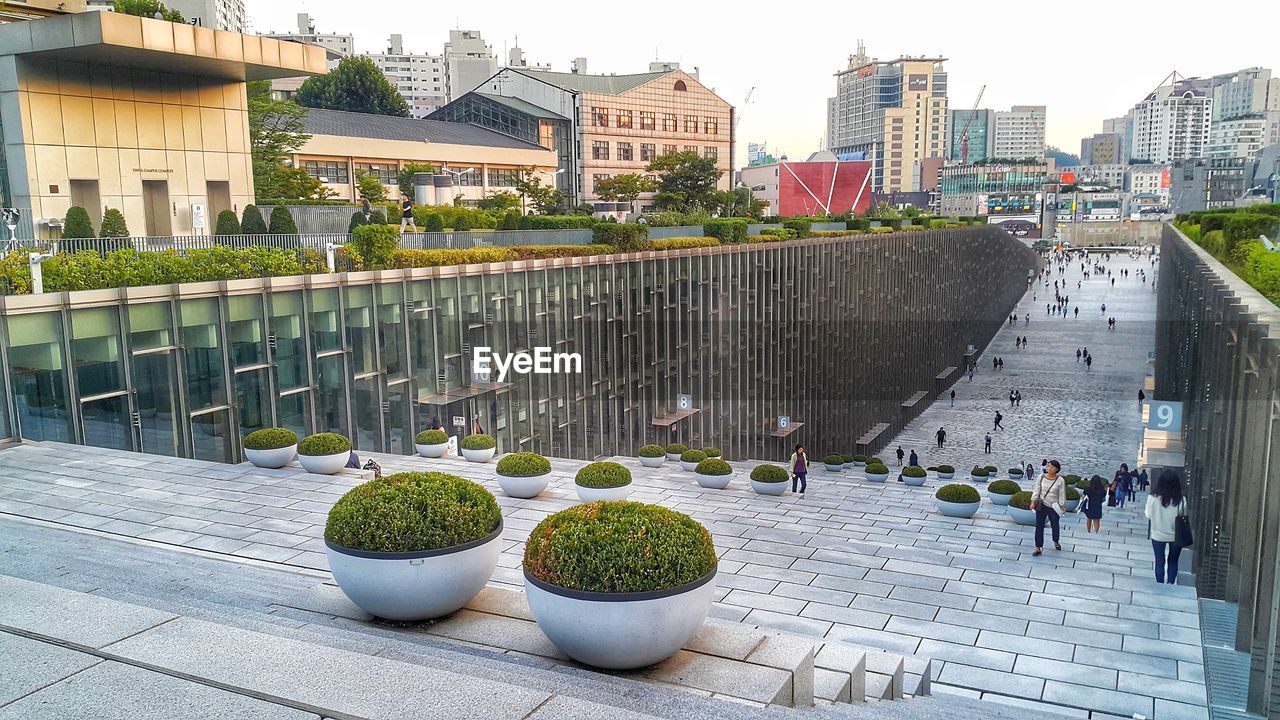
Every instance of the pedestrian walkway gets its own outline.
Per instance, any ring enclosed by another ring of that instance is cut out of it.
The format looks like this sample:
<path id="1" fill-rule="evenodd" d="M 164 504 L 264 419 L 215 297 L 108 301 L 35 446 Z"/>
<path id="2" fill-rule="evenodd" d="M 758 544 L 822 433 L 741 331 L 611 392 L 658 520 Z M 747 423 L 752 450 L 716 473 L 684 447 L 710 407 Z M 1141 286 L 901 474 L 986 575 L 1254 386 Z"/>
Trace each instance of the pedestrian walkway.
<path id="1" fill-rule="evenodd" d="M 857 473 L 812 473 L 808 498 L 756 496 L 745 480 L 753 463 L 734 462 L 738 475 L 727 491 L 703 490 L 671 464 L 652 471 L 624 458 L 636 477 L 632 499 L 662 504 L 689 513 L 710 529 L 722 556 L 714 616 L 933 659 L 937 693 L 947 691 L 1080 717 L 1133 716 L 1170 720 L 1207 718 L 1198 610 L 1193 588 L 1155 585 L 1140 505 L 1106 514 L 1101 535 L 1086 536 L 1081 517 L 1064 520 L 1063 550 L 1033 559 L 1031 529 L 1013 524 L 1000 508 L 986 503 L 974 520 L 945 519 L 934 510 L 933 488 L 871 483 Z M 1115 285 L 1097 279 L 1070 293 L 1083 306 L 1080 320 L 1037 317 L 1030 299 L 1018 311 L 1032 314 L 1031 324 L 1001 330 L 981 362 L 973 383 L 960 382 L 955 409 L 943 397 L 887 447 L 918 451 L 924 464 L 948 462 L 963 470 L 978 461 L 1003 468 L 1044 457 L 1060 459 L 1066 473 L 1107 473 L 1136 454 L 1140 433 L 1136 395 L 1152 344 L 1154 295 L 1133 277 Z M 356 480 L 109 451 L 51 444 L 0 450 L 0 512 L 210 552 L 324 570 L 322 531 L 327 509 Z M 554 459 L 550 487 L 539 499 L 516 500 L 499 495 L 493 464 L 375 455 L 386 471 L 439 469 L 477 480 L 496 492 L 504 509 L 506 543 L 494 583 L 519 587 L 523 541 L 531 528 L 547 514 L 577 503 L 571 480 L 581 461 Z M 981 453 L 981 441 L 997 408 L 1006 416 L 991 456 Z M 1084 298 L 1106 303 L 1119 328 L 1109 332 L 1099 310 L 1086 314 Z M 1074 348 L 1087 345 L 1096 359 L 1091 371 L 1075 364 Z M 941 454 L 932 450 L 932 434 L 942 424 L 951 438 Z M 1022 390 L 1022 407 L 1008 410 L 1008 390 Z M 1007 369 L 994 374 L 989 368 L 992 355 L 1004 356 Z M 1028 350 L 1014 350 L 1015 336 L 1028 336 Z"/>

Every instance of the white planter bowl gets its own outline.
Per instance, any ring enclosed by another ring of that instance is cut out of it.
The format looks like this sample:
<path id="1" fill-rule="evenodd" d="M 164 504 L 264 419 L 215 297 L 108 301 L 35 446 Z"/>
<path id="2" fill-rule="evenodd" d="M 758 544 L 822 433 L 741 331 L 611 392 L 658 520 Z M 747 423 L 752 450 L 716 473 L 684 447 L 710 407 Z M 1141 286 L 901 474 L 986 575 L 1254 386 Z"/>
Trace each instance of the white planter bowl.
<path id="1" fill-rule="evenodd" d="M 829 464 L 824 463 L 824 469 L 828 472 L 836 473 L 841 472 L 844 468 L 843 464 L 839 465 L 835 465 Z"/>
<path id="2" fill-rule="evenodd" d="M 1035 516 L 1036 514 L 1034 510 L 1026 510 L 1010 506 L 1007 510 L 1009 516 L 1016 524 L 1026 526 L 1034 526 L 1036 521 Z"/>
<path id="3" fill-rule="evenodd" d="M 695 472 L 698 464 L 700 463 L 695 462 L 690 462 L 680 461 L 680 464 L 682 471 L 689 472 Z"/>
<path id="4" fill-rule="evenodd" d="M 446 443 L 436 444 L 415 444 L 415 450 L 421 456 L 427 458 L 439 458 L 444 457 L 450 444 Z"/>
<path id="5" fill-rule="evenodd" d="M 954 475 L 954 471 L 945 473 L 941 472 L 937 472 L 937 477 L 941 480 L 949 480 L 953 479 Z"/>
<path id="6" fill-rule="evenodd" d="M 904 484 L 909 486 L 916 487 L 924 486 L 928 478 L 926 477 L 918 477 L 914 478 L 909 476 L 903 475 L 902 479 Z"/>
<path id="7" fill-rule="evenodd" d="M 871 482 L 882 483 L 886 482 L 889 476 L 889 473 L 871 473 L 869 472 L 865 474 L 866 479 Z"/>
<path id="8" fill-rule="evenodd" d="M 944 516 L 958 518 L 972 518 L 978 511 L 981 505 L 980 501 L 971 503 L 958 503 L 943 501 L 935 498 L 935 502 L 940 513 Z"/>
<path id="9" fill-rule="evenodd" d="M 485 585 L 496 567 L 500 553 L 502 524 L 486 538 L 453 548 L 413 553 L 369 553 L 343 548 L 326 542 L 326 553 L 332 575 L 342 590 L 357 606 L 376 617 L 399 621 L 415 621 L 441 617 L 457 611 L 473 598 Z"/>
<path id="10" fill-rule="evenodd" d="M 298 459 L 303 469 L 310 473 L 328 475 L 334 474 L 343 469 L 349 463 L 351 450 L 328 455 L 315 455 L 311 456 L 299 454 Z"/>
<path id="11" fill-rule="evenodd" d="M 693 583 L 669 590 L 645 593 L 599 593 L 568 590 L 549 585 L 534 578 L 525 572 L 525 586 L 528 603 L 539 627 L 560 650 L 579 662 L 598 668 L 617 670 L 635 669 L 655 664 L 675 654 L 702 626 L 711 606 L 715 587 L 715 571 Z"/>
<path id="12" fill-rule="evenodd" d="M 1081 500 L 1077 499 L 1078 500 L 1067 500 L 1067 511 L 1072 513 L 1076 512 L 1080 504 Z"/>
<path id="13" fill-rule="evenodd" d="M 629 495 L 631 491 L 631 484 L 614 488 L 590 488 L 579 485 L 575 483 L 575 488 L 579 499 L 583 502 L 610 501 L 618 501 L 625 500 Z"/>
<path id="14" fill-rule="evenodd" d="M 695 473 L 696 480 L 699 486 L 706 489 L 725 489 L 730 483 L 732 475 L 710 475 L 699 473 Z"/>
<path id="15" fill-rule="evenodd" d="M 751 480 L 751 486 L 757 494 L 771 496 L 780 496 L 786 493 L 788 486 L 787 482 L 781 482 L 767 483 Z"/>
<path id="16" fill-rule="evenodd" d="M 257 468 L 276 469 L 283 467 L 292 461 L 297 454 L 297 444 L 295 443 L 287 447 L 274 449 L 244 449 L 246 459 Z"/>
<path id="17" fill-rule="evenodd" d="M 502 490 L 507 496 L 515 498 L 534 498 L 545 490 L 549 482 L 550 474 L 546 473 L 536 476 L 509 476 L 497 473 L 496 478 Z"/>
<path id="18" fill-rule="evenodd" d="M 650 468 L 657 468 L 662 466 L 666 460 L 666 456 L 661 456 L 657 457 L 639 457 L 642 466 Z"/>
<path id="19" fill-rule="evenodd" d="M 1012 494 L 1006 495 L 988 492 L 988 495 L 993 505 L 1000 506 L 1007 506 L 1010 500 L 1013 496 Z"/>
<path id="20" fill-rule="evenodd" d="M 496 452 L 496 448 L 489 448 L 482 450 L 477 450 L 461 449 L 461 453 L 466 460 L 470 462 L 481 463 L 485 463 L 493 458 Z"/>
<path id="21" fill-rule="evenodd" d="M 681 455 L 680 453 L 666 453 L 665 459 L 671 461 L 676 461 L 676 462 L 680 461 Z"/>
<path id="22" fill-rule="evenodd" d="M 991 477 L 989 476 L 982 477 L 976 476 L 971 473 L 970 478 L 971 482 L 975 484 L 986 484 L 991 481 Z"/>
<path id="23" fill-rule="evenodd" d="M 850 464 L 855 468 L 861 468 L 866 466 L 866 462 L 860 461 L 854 461 Z"/>

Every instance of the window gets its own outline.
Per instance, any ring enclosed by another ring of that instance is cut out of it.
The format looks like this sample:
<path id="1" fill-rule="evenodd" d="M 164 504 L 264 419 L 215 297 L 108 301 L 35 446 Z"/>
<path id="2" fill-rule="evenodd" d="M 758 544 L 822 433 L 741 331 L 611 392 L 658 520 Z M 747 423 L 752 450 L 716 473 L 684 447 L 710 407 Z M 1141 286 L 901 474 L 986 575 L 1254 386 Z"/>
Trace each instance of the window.
<path id="1" fill-rule="evenodd" d="M 673 144 L 663 144 L 663 155 L 673 155 L 677 153 L 677 146 Z"/>
<path id="2" fill-rule="evenodd" d="M 597 107 L 592 107 L 591 109 L 593 121 L 593 126 L 602 127 L 609 127 L 609 114 L 607 108 Z"/>
<path id="3" fill-rule="evenodd" d="M 686 133 L 695 134 L 699 132 L 698 116 L 686 115 L 684 118 L 684 132 Z"/>
<path id="4" fill-rule="evenodd" d="M 674 85 L 674 90 L 677 91 L 683 92 L 687 91 L 687 87 L 686 83 L 682 80 L 677 80 Z"/>
<path id="5" fill-rule="evenodd" d="M 492 187 L 514 187 L 519 177 L 519 172 L 514 169 L 488 169 L 488 184 Z"/>
<path id="6" fill-rule="evenodd" d="M 692 153 L 697 154 L 698 150 L 697 146 L 693 145 L 684 145 L 684 151 Z"/>
<path id="7" fill-rule="evenodd" d="M 704 125 L 704 133 L 711 134 L 718 134 L 718 119 L 714 117 L 704 117 L 703 121 Z"/>
<path id="8" fill-rule="evenodd" d="M 644 162 L 652 161 L 656 156 L 656 148 L 655 144 L 649 143 L 640 143 L 640 160 Z"/>
<path id="9" fill-rule="evenodd" d="M 378 178 L 383 185 L 398 185 L 398 169 L 396 163 L 378 163 L 374 164 L 366 163 L 355 163 L 355 170 L 357 174 L 366 173 Z"/>
<path id="10" fill-rule="evenodd" d="M 656 130 L 656 113 L 651 111 L 640 111 L 640 129 L 645 130 Z"/>
<path id="11" fill-rule="evenodd" d="M 310 176 L 325 183 L 345 184 L 350 182 L 349 167 L 346 162 L 332 161 L 304 160 L 301 168 Z"/>
<path id="12" fill-rule="evenodd" d="M 704 157 L 709 159 L 718 160 L 718 147 L 714 146 L 705 146 L 704 149 Z"/>
<path id="13" fill-rule="evenodd" d="M 629 161 L 633 160 L 633 147 L 632 143 L 617 142 L 617 160 L 624 161 Z"/>
<path id="14" fill-rule="evenodd" d="M 676 132 L 678 129 L 678 122 L 677 115 L 673 113 L 664 113 L 663 120 L 662 130 L 668 132 Z"/>
<path id="15" fill-rule="evenodd" d="M 592 158 L 595 160 L 610 160 L 609 142 L 605 141 L 593 140 L 592 143 Z"/>
<path id="16" fill-rule="evenodd" d="M 463 174 L 447 173 L 454 178 L 454 185 L 468 187 L 481 187 L 484 183 L 484 178 L 483 171 L 477 168 Z"/>
<path id="17" fill-rule="evenodd" d="M 633 128 L 633 114 L 632 110 L 618 110 L 617 117 L 617 127 L 622 128 Z"/>

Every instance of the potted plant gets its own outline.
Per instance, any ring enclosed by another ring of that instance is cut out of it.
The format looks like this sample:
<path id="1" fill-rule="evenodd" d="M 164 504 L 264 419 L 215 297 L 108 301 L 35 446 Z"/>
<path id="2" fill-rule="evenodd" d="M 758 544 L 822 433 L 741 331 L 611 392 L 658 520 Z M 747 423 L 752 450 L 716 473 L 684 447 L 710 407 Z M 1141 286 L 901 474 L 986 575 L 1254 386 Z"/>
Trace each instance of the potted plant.
<path id="1" fill-rule="evenodd" d="M 445 431 L 438 429 L 429 429 L 419 432 L 415 437 L 415 450 L 421 456 L 427 458 L 443 458 L 448 449 L 449 436 Z"/>
<path id="2" fill-rule="evenodd" d="M 881 483 L 886 482 L 889 476 L 889 470 L 883 463 L 875 462 L 869 462 L 865 468 L 865 476 L 868 481 Z"/>
<path id="3" fill-rule="evenodd" d="M 460 444 L 461 453 L 468 462 L 485 463 L 494 457 L 496 450 L 496 440 L 491 436 L 484 434 L 473 434 L 463 438 Z"/>
<path id="4" fill-rule="evenodd" d="M 954 477 L 955 469 L 952 465 L 942 464 L 937 467 L 938 478 L 944 480 L 949 480 Z"/>
<path id="5" fill-rule="evenodd" d="M 726 462 L 718 458 L 706 458 L 697 464 L 695 471 L 695 476 L 698 484 L 702 487 L 708 489 L 724 489 L 729 485 L 733 471 L 731 466 Z"/>
<path id="6" fill-rule="evenodd" d="M 283 467 L 293 460 L 297 453 L 298 437 L 293 431 L 282 428 L 266 428 L 249 433 L 244 439 L 243 443 L 246 459 L 255 466 L 261 468 L 274 469 Z"/>
<path id="7" fill-rule="evenodd" d="M 855 456 L 847 454 L 841 454 L 842 460 L 843 469 L 850 470 L 855 468 L 854 459 Z"/>
<path id="8" fill-rule="evenodd" d="M 701 450 L 687 450 L 681 454 L 680 461 L 682 470 L 689 472 L 694 472 L 700 462 L 708 458 Z"/>
<path id="9" fill-rule="evenodd" d="M 1022 490 L 1019 484 L 1011 480 L 998 480 L 989 484 L 987 490 L 993 505 L 1003 506 L 1007 506 L 1011 497 Z"/>
<path id="10" fill-rule="evenodd" d="M 581 663 L 605 669 L 624 670 L 650 666 L 676 653 L 702 626 L 713 600 L 718 557 L 707 529 L 687 516 L 663 507 L 632 502 L 604 502 L 578 506 L 553 514 L 536 526 L 526 544 L 523 564 L 527 602 L 540 628 L 561 651 Z"/>
<path id="11" fill-rule="evenodd" d="M 841 454 L 832 453 L 825 455 L 822 459 L 825 469 L 829 472 L 840 472 L 844 467 L 844 460 Z"/>
<path id="12" fill-rule="evenodd" d="M 971 470 L 971 479 L 976 483 L 986 483 L 989 478 L 989 473 L 984 467 L 974 466 Z"/>
<path id="13" fill-rule="evenodd" d="M 1008 502 L 1008 516 L 1020 525 L 1034 525 L 1036 521 L 1035 518 L 1035 511 L 1030 508 L 1032 494 L 1028 491 L 1020 491 L 1012 496 Z"/>
<path id="14" fill-rule="evenodd" d="M 330 475 L 342 470 L 350 460 L 351 442 L 346 437 L 332 433 L 319 433 L 304 438 L 298 445 L 298 458 L 303 469 L 310 473 Z"/>
<path id="15" fill-rule="evenodd" d="M 604 500 L 624 500 L 629 495 L 632 479 L 630 471 L 622 465 L 612 462 L 594 462 L 581 468 L 575 476 L 575 487 L 578 497 L 584 502 L 592 502 Z"/>
<path id="16" fill-rule="evenodd" d="M 1068 512 L 1076 512 L 1081 501 L 1082 494 L 1080 490 L 1072 486 L 1067 486 L 1065 489 L 1067 501 L 1066 508 Z"/>
<path id="17" fill-rule="evenodd" d="M 988 465 L 983 469 L 987 470 L 988 478 L 990 480 L 994 480 L 998 478 L 998 468 L 992 465 Z"/>
<path id="18" fill-rule="evenodd" d="M 706 454 L 707 458 L 722 458 L 722 452 L 719 448 L 712 446 L 702 448 L 702 452 Z"/>
<path id="19" fill-rule="evenodd" d="M 940 487 L 935 494 L 935 499 L 938 510 L 945 516 L 959 518 L 972 518 L 977 512 L 981 503 L 981 497 L 977 489 L 970 485 L 958 483 L 952 483 Z"/>
<path id="20" fill-rule="evenodd" d="M 868 460 L 868 456 L 862 455 L 852 455 L 852 462 L 855 467 L 865 467 Z"/>
<path id="21" fill-rule="evenodd" d="M 1022 480 L 1024 476 L 1024 471 L 1019 467 L 1015 467 L 1007 469 L 1009 479 L 1016 482 Z"/>
<path id="22" fill-rule="evenodd" d="M 679 461 L 684 453 L 689 450 L 688 446 L 681 443 L 673 443 L 665 446 L 666 459 L 672 461 Z"/>
<path id="23" fill-rule="evenodd" d="M 660 467 L 666 459 L 666 454 L 664 448 L 660 446 L 652 444 L 648 444 L 641 447 L 638 453 L 641 463 L 644 467 L 655 468 Z"/>
<path id="24" fill-rule="evenodd" d="M 756 493 L 761 495 L 780 496 L 786 492 L 789 475 L 784 468 L 769 464 L 762 464 L 753 469 L 750 478 L 752 488 Z"/>
<path id="25" fill-rule="evenodd" d="M 909 466 L 903 469 L 903 481 L 905 485 L 917 487 L 924 485 L 927 477 L 927 470 L 918 466 Z"/>
<path id="26" fill-rule="evenodd" d="M 533 498 L 545 490 L 548 484 L 551 465 L 547 459 L 539 454 L 530 452 L 518 452 L 505 455 L 498 463 L 496 475 L 498 483 L 505 494 L 515 498 Z"/>
<path id="27" fill-rule="evenodd" d="M 367 482 L 346 493 L 329 511 L 324 535 L 329 567 L 340 588 L 359 607 L 377 617 L 399 621 L 415 621 L 444 616 L 461 608 L 483 588 L 496 566 L 501 548 L 502 515 L 493 495 L 474 482 L 443 473 L 401 473 Z"/>

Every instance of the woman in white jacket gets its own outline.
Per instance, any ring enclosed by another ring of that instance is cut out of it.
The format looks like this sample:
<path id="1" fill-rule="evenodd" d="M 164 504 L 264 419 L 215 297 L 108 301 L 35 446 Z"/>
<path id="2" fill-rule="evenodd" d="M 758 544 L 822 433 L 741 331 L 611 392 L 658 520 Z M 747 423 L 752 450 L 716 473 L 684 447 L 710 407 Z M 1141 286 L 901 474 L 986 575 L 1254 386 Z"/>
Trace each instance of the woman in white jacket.
<path id="1" fill-rule="evenodd" d="M 1177 517 L 1186 514 L 1186 503 L 1179 476 L 1175 471 L 1166 469 L 1160 474 L 1146 500 L 1145 515 L 1150 521 L 1150 534 L 1155 558 L 1154 563 L 1155 577 L 1158 583 L 1176 584 L 1178 572 L 1178 561 L 1182 548 L 1175 544 L 1175 526 Z"/>
<path id="2" fill-rule="evenodd" d="M 1031 505 L 1036 515 L 1035 548 L 1033 556 L 1041 556 L 1044 542 L 1044 532 L 1046 521 L 1052 525 L 1052 537 L 1056 551 L 1061 550 L 1060 537 L 1060 511 L 1054 508 L 1055 504 L 1064 513 L 1066 506 L 1065 482 L 1059 475 L 1061 469 L 1060 462 L 1056 460 L 1050 460 L 1045 467 L 1044 473 L 1036 483 L 1032 492 Z"/>

